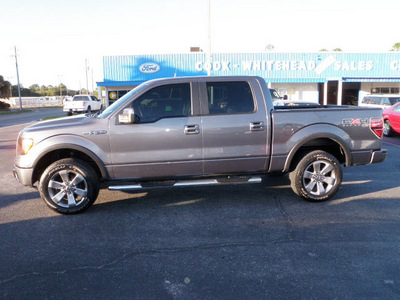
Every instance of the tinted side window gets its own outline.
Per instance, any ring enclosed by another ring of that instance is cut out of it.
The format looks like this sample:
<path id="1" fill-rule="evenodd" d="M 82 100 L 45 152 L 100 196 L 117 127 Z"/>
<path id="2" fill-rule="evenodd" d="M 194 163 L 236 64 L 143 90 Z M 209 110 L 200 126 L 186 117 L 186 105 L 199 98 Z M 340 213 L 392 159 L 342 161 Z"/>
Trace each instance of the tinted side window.
<path id="1" fill-rule="evenodd" d="M 390 98 L 384 97 L 382 98 L 381 99 L 381 104 L 387 106 L 391 106 L 391 103 L 389 99 Z"/>
<path id="2" fill-rule="evenodd" d="M 140 119 L 140 123 L 154 122 L 162 118 L 171 117 L 181 117 L 191 115 L 192 110 L 191 107 L 191 99 L 190 86 L 189 82 L 184 84 L 175 84 L 160 86 L 150 90 L 133 102 L 133 106 L 135 113 Z"/>
<path id="3" fill-rule="evenodd" d="M 369 97 L 364 97 L 362 101 L 362 103 L 366 104 L 369 103 Z"/>
<path id="4" fill-rule="evenodd" d="M 88 100 L 87 96 L 74 96 L 73 101 L 88 101 Z"/>
<path id="5" fill-rule="evenodd" d="M 393 105 L 399 102 L 400 102 L 400 98 L 391 98 L 389 99 L 390 101 L 390 105 Z"/>
<path id="6" fill-rule="evenodd" d="M 253 112 L 255 107 L 254 105 L 254 101 L 250 86 L 249 86 L 248 82 L 208 82 L 207 84 L 208 100 L 209 114 L 224 114 L 247 113 Z"/>
<path id="7" fill-rule="evenodd" d="M 381 99 L 381 97 L 368 97 L 366 103 L 369 104 L 380 105 Z"/>

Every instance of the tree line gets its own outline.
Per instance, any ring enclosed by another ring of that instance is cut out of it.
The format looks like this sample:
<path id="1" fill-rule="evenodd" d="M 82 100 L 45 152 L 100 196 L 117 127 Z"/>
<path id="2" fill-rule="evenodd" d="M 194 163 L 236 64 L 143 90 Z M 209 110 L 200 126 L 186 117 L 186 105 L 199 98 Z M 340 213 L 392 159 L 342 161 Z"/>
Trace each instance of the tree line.
<path id="1" fill-rule="evenodd" d="M 80 90 L 82 91 L 69 89 L 65 85 L 61 83 L 60 85 L 56 86 L 49 85 L 49 86 L 34 84 L 27 88 L 26 88 L 21 85 L 20 84 L 21 94 L 22 97 L 31 97 L 52 96 L 72 96 L 78 94 L 88 94 L 88 91 L 85 89 Z M 13 85 L 8 81 L 4 80 L 4 77 L 0 75 L 0 98 L 4 98 L 17 97 L 19 96 L 18 91 L 18 85 Z"/>

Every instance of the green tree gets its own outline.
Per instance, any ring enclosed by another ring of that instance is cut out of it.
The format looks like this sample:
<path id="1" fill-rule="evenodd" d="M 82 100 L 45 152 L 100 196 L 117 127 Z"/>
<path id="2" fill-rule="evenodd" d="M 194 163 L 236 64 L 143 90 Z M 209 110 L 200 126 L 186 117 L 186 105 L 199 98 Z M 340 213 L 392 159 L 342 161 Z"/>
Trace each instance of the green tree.
<path id="1" fill-rule="evenodd" d="M 275 48 L 272 44 L 267 44 L 265 47 L 264 51 L 272 52 Z"/>
<path id="2" fill-rule="evenodd" d="M 21 91 L 21 96 L 24 97 L 37 97 L 41 95 L 38 93 L 33 92 L 31 89 L 25 88 L 21 85 L 20 87 Z M 17 85 L 13 85 L 12 88 L 12 94 L 15 98 L 18 94 L 18 87 Z"/>
<path id="3" fill-rule="evenodd" d="M 11 96 L 10 93 L 11 83 L 7 81 L 5 81 L 3 76 L 0 75 L 0 98 L 9 98 Z"/>
<path id="4" fill-rule="evenodd" d="M 400 42 L 396 43 L 393 45 L 391 50 L 389 51 L 400 51 L 400 43 L 398 43 Z"/>
<path id="5" fill-rule="evenodd" d="M 40 91 L 40 86 L 38 84 L 34 84 L 29 87 L 29 88 L 32 92 L 37 93 Z"/>

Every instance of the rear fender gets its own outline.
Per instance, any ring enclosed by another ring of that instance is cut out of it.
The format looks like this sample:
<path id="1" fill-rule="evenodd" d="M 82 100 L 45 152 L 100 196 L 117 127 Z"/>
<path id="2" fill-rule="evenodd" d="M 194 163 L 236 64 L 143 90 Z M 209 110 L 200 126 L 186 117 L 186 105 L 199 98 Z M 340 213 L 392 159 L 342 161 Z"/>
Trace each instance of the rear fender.
<path id="1" fill-rule="evenodd" d="M 352 159 L 350 147 L 352 143 L 352 140 L 348 134 L 343 130 L 335 126 L 326 124 L 319 124 L 305 127 L 294 133 L 280 149 L 285 148 L 283 153 L 288 153 L 285 163 L 283 168 L 284 172 L 289 172 L 292 161 L 296 154 L 301 148 L 306 146 L 314 149 L 318 149 L 318 147 L 324 145 L 318 145 L 318 140 L 324 139 L 325 140 L 327 139 L 339 145 L 344 153 L 346 166 L 350 166 L 352 163 Z"/>

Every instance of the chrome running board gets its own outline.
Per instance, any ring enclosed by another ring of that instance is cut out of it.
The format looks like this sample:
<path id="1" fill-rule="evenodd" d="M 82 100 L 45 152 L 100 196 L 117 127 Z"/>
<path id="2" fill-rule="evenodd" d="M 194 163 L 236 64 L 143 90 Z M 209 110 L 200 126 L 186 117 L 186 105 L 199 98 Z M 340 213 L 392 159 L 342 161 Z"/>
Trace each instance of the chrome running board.
<path id="1" fill-rule="evenodd" d="M 117 190 L 121 191 L 128 190 L 136 190 L 157 188 L 170 187 L 177 187 L 200 186 L 225 185 L 234 184 L 262 183 L 262 177 L 241 177 L 237 178 L 233 178 L 210 179 L 188 180 L 179 181 L 171 182 L 155 182 L 137 183 L 129 185 L 123 185 L 109 186 L 108 189 L 111 190 Z"/>

